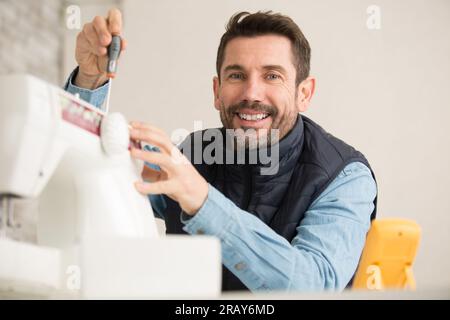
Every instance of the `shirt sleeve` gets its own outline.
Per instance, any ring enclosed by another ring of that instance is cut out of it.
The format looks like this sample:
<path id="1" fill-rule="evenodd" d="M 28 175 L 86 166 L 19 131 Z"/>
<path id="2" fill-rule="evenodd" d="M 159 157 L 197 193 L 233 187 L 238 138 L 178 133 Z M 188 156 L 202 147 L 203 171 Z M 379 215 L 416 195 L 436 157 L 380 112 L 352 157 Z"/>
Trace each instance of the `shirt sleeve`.
<path id="1" fill-rule="evenodd" d="M 196 215 L 191 218 L 182 213 L 181 220 L 185 225 L 184 230 L 191 234 L 204 234 L 218 237 L 221 242 L 223 264 L 252 291 L 267 290 L 308 291 L 343 290 L 356 270 L 370 225 L 370 216 L 374 208 L 373 201 L 377 193 L 376 184 L 369 169 L 363 163 L 355 162 L 347 166 L 310 206 L 301 222 L 297 227 L 297 234 L 290 243 L 255 216 L 239 208 L 210 184 L 207 199 Z"/>
<path id="2" fill-rule="evenodd" d="M 107 82 L 103 85 L 96 89 L 92 90 L 79 87 L 73 84 L 73 80 L 76 76 L 78 72 L 78 66 L 71 74 L 68 79 L 64 87 L 64 90 L 75 95 L 79 95 L 80 99 L 81 99 L 95 106 L 101 110 L 103 110 L 102 106 L 106 97 L 109 85 L 109 82 Z"/>

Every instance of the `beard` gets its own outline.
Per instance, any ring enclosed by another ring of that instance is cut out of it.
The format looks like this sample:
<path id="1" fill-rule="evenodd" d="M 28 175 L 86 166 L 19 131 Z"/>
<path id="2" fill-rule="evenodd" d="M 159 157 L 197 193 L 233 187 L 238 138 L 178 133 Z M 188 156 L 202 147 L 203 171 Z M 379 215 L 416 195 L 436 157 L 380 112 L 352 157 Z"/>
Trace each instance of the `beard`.
<path id="1" fill-rule="evenodd" d="M 226 107 L 221 101 L 220 114 L 221 121 L 228 134 L 234 134 L 234 146 L 238 149 L 244 148 L 250 150 L 260 148 L 268 147 L 276 143 L 286 135 L 292 128 L 296 122 L 298 113 L 294 111 L 292 112 L 287 112 L 282 115 L 279 114 L 279 109 L 274 106 L 255 102 L 251 103 L 247 101 L 243 101 Z M 272 121 L 269 128 L 260 129 L 244 126 L 235 127 L 234 122 L 235 117 L 238 117 L 238 113 L 243 109 L 248 109 L 257 112 L 268 114 Z"/>

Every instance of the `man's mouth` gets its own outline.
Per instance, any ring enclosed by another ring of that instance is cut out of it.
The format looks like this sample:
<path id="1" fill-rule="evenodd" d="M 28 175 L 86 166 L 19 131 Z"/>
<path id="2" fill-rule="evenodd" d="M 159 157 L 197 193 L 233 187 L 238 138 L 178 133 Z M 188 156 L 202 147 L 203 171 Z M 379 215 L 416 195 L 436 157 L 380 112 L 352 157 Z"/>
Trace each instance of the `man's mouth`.
<path id="1" fill-rule="evenodd" d="M 247 129 L 252 128 L 257 129 L 261 129 L 265 128 L 268 129 L 270 125 L 272 117 L 269 113 L 258 113 L 252 114 L 240 112 L 235 114 L 236 121 L 235 124 L 236 128 L 245 128 Z"/>
<path id="2" fill-rule="evenodd" d="M 271 113 L 266 111 L 258 110 L 254 110 L 249 108 L 245 108 L 235 113 L 237 119 L 238 125 L 242 127 L 248 127 L 261 128 L 265 126 L 270 121 L 271 117 Z"/>
<path id="3" fill-rule="evenodd" d="M 255 114 L 241 113 L 237 113 L 240 119 L 248 121 L 257 121 L 262 120 L 270 116 L 270 114 L 268 113 L 259 113 Z"/>

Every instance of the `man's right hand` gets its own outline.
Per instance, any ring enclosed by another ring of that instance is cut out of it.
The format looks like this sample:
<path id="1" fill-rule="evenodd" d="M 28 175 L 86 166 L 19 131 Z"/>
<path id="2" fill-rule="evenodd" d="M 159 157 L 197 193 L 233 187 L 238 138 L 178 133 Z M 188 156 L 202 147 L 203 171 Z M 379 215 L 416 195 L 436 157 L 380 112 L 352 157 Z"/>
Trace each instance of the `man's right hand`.
<path id="1" fill-rule="evenodd" d="M 120 35 L 122 31 L 122 17 L 121 12 L 117 9 L 111 9 L 108 13 L 108 18 L 96 16 L 93 21 L 84 25 L 82 30 L 77 37 L 75 57 L 80 69 L 74 81 L 75 86 L 88 89 L 94 89 L 100 86 L 108 80 L 106 73 L 106 69 L 108 61 L 107 48 L 112 40 L 112 35 Z M 126 42 L 122 37 L 121 48 L 122 52 L 126 47 Z"/>

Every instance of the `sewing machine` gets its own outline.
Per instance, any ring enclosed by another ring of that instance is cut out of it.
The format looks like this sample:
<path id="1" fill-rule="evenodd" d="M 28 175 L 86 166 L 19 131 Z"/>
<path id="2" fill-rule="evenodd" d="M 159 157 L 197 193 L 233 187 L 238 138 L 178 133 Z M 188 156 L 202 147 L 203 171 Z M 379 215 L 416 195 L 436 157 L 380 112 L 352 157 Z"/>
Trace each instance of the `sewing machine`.
<path id="1" fill-rule="evenodd" d="M 220 294 L 221 264 L 219 240 L 209 237 L 176 236 L 159 237 L 152 209 L 147 197 L 138 193 L 132 183 L 139 180 L 143 164 L 130 158 L 128 127 L 125 118 L 119 114 L 106 115 L 101 110 L 58 88 L 29 75 L 0 76 L 0 214 L 0 291 L 7 295 L 24 297 L 124 298 L 181 297 L 215 296 Z M 31 202 L 21 214 L 19 205 Z"/>

